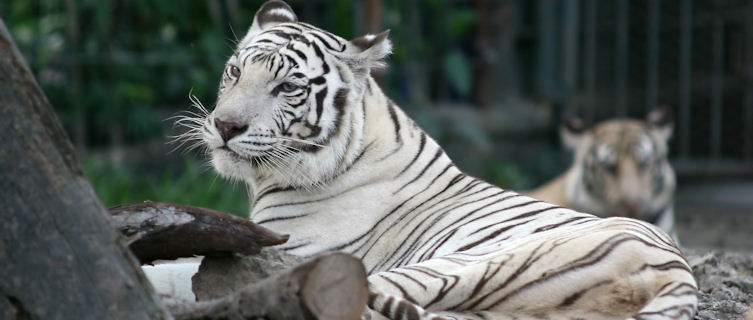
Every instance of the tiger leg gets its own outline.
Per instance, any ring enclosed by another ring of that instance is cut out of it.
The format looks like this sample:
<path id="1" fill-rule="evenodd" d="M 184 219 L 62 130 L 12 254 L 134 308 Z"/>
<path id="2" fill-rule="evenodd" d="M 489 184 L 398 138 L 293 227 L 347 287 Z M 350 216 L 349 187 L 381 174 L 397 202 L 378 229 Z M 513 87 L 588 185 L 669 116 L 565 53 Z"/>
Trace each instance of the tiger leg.
<path id="1" fill-rule="evenodd" d="M 377 293 L 371 292 L 369 298 L 368 304 L 369 310 L 361 318 L 361 320 L 450 320 L 454 319 L 471 320 L 483 320 L 483 318 L 471 317 L 461 314 L 456 314 L 449 312 L 433 313 L 427 311 L 420 306 L 403 298 L 396 296 L 383 293 Z"/>
<path id="2" fill-rule="evenodd" d="M 697 302 L 697 289 L 686 282 L 671 282 L 666 285 L 657 295 L 634 316 L 630 320 L 691 319 L 695 313 Z"/>
<path id="3" fill-rule="evenodd" d="M 553 229 L 513 241 L 491 241 L 482 246 L 371 275 L 369 281 L 372 290 L 386 296 L 395 296 L 438 316 L 447 311 L 470 318 L 497 319 L 533 319 L 540 318 L 565 319 L 574 317 L 584 319 L 691 319 L 697 304 L 695 281 L 686 262 L 667 236 L 648 224 L 625 218 L 609 218 L 569 228 Z M 372 308 L 392 319 L 412 319 L 400 316 L 397 308 L 389 308 L 383 313 L 374 304 Z"/>

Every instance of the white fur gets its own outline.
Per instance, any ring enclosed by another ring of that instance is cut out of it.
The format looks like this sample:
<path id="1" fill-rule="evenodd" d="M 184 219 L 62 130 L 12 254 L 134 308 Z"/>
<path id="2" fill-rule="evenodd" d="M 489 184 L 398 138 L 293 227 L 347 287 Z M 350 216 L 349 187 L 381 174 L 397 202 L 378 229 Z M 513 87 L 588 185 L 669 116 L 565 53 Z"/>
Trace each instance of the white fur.
<path id="1" fill-rule="evenodd" d="M 158 294 L 179 301 L 194 302 L 196 299 L 191 287 L 191 278 L 198 270 L 202 258 L 182 258 L 172 261 L 156 261 L 151 265 L 143 265 L 142 270 L 145 274 Z"/>
<path id="2" fill-rule="evenodd" d="M 266 14 L 272 15 L 276 15 L 284 17 L 289 20 L 294 21 L 298 18 L 291 12 L 285 9 L 279 8 L 275 8 L 277 9 L 272 9 L 267 12 Z"/>

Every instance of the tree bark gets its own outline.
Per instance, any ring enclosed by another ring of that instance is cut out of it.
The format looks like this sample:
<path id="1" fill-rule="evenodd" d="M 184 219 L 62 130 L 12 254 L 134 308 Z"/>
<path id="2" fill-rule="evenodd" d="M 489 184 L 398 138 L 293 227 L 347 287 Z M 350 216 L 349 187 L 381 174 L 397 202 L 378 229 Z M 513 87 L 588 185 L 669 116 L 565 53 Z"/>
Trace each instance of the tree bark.
<path id="1" fill-rule="evenodd" d="M 4 22 L 0 19 L 0 135 L 2 142 L 0 153 L 0 260 L 0 319 L 50 319 L 65 318 L 88 319 L 159 319 L 171 317 L 147 283 L 137 263 L 113 227 L 109 215 L 84 177 L 74 155 L 73 148 L 60 123 L 10 36 Z"/>
<path id="2" fill-rule="evenodd" d="M 321 319 L 343 320 L 358 319 L 365 311 L 369 292 L 367 287 L 366 274 L 363 264 L 356 258 L 343 253 L 331 253 L 316 258 L 278 275 L 270 277 L 241 289 L 234 293 L 219 299 L 202 302 L 173 311 L 177 318 L 182 319 Z"/>
<path id="3" fill-rule="evenodd" d="M 248 255 L 259 253 L 262 247 L 282 244 L 288 239 L 288 235 L 279 235 L 248 220 L 225 213 L 197 207 L 176 204 L 152 202 L 117 206 L 109 209 L 117 229 L 125 236 L 131 239 L 129 247 L 143 265 L 158 259 L 176 259 L 182 257 L 191 257 L 195 255 L 210 256 L 225 256 L 237 253 Z"/>

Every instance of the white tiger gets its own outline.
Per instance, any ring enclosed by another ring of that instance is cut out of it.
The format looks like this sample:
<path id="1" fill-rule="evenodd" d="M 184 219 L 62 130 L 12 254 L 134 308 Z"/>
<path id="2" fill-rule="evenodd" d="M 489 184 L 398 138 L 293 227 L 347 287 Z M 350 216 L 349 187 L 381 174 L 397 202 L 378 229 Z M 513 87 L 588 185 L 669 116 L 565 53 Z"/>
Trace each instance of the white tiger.
<path id="1" fill-rule="evenodd" d="M 668 149 L 668 141 L 672 133 L 672 118 L 668 109 L 661 109 L 650 112 L 645 121 L 629 119 L 614 119 L 600 123 L 589 129 L 579 119 L 567 119 L 561 128 L 561 134 L 564 144 L 575 153 L 573 163 L 565 173 L 528 194 L 532 197 L 555 204 L 603 217 L 612 216 L 625 216 L 651 222 L 676 238 L 673 199 L 675 187 L 675 176 L 667 157 Z"/>
<path id="2" fill-rule="evenodd" d="M 386 32 L 349 41 L 299 21 L 290 7 L 282 1 L 269 1 L 260 8 L 249 31 L 227 63 L 215 108 L 193 133 L 202 137 L 217 171 L 227 177 L 244 181 L 251 190 L 251 220 L 278 232 L 290 234 L 290 240 L 279 248 L 307 258 L 329 251 L 344 251 L 362 259 L 368 272 L 371 293 L 365 318 L 412 319 L 690 319 L 695 312 L 697 287 L 687 263 L 671 238 L 650 224 L 626 218 L 603 219 L 545 203 L 489 184 L 462 173 L 435 142 L 422 131 L 402 110 L 386 97 L 370 75 L 370 70 L 384 65 L 383 59 L 392 51 Z"/>

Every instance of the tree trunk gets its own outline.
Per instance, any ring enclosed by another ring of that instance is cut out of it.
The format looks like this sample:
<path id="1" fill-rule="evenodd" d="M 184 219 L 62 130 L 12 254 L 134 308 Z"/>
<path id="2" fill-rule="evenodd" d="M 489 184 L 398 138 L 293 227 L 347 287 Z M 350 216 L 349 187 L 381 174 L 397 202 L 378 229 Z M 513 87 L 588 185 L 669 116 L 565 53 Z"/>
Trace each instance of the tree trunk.
<path id="1" fill-rule="evenodd" d="M 280 274 L 266 278 L 259 282 L 250 284 L 222 298 L 201 302 L 194 305 L 179 307 L 172 312 L 180 319 L 282 319 L 297 320 L 322 319 L 341 320 L 358 319 L 365 311 L 369 292 L 367 286 L 366 273 L 363 264 L 355 257 L 342 253 L 330 253 L 318 257 Z"/>
<path id="2" fill-rule="evenodd" d="M 65 318 L 88 319 L 154 319 L 171 317 L 147 283 L 136 262 L 113 227 L 109 215 L 85 178 L 74 156 L 73 148 L 55 114 L 11 38 L 4 22 L 0 19 L 0 136 L 2 140 L 0 157 L 0 262 L 0 319 L 48 319 Z"/>

